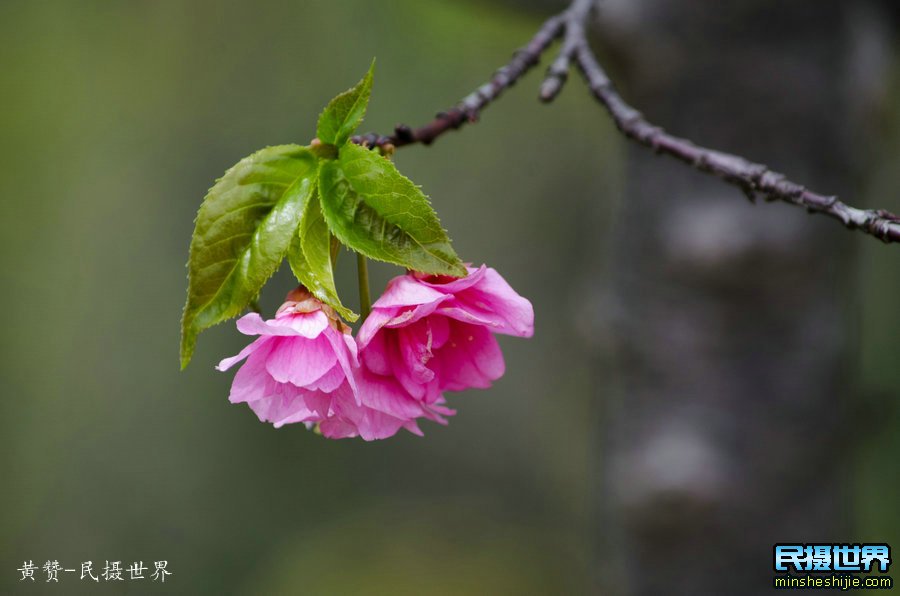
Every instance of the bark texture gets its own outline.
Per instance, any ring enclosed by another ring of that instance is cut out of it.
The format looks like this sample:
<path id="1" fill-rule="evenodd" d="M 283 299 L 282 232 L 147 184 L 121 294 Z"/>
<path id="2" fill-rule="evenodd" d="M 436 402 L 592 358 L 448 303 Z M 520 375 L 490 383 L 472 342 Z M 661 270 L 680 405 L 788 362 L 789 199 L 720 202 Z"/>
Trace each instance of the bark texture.
<path id="1" fill-rule="evenodd" d="M 775 542 L 843 541 L 851 536 L 844 454 L 847 449 L 849 310 L 854 235 L 821 219 L 783 205 L 756 205 L 736 197 L 734 189 L 639 147 L 629 146 L 627 184 L 615 241 L 613 301 L 598 301 L 605 313 L 615 312 L 621 392 L 605 419 L 601 502 L 605 555 L 621 552 L 624 574 L 612 575 L 608 566 L 598 565 L 600 592 L 645 595 L 765 594 L 772 587 L 772 549 Z M 623 68 L 613 69 L 623 95 L 655 122 L 695 142 L 759 160 L 800 180 L 850 196 L 858 196 L 859 155 L 865 146 L 865 117 L 878 93 L 879 63 L 884 36 L 876 4 L 822 0 L 722 0 L 606 0 L 601 3 L 601 29 Z"/>

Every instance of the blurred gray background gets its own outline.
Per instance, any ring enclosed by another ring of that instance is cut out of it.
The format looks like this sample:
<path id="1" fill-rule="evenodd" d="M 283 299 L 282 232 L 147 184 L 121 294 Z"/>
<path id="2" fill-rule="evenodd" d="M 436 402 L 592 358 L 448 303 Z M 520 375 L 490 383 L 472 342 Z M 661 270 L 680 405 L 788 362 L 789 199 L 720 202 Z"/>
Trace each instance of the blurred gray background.
<path id="1" fill-rule="evenodd" d="M 363 74 L 373 56 L 378 58 L 373 97 L 363 129 L 389 133 L 395 123 L 420 124 L 479 85 L 562 4 L 458 1 L 330 2 L 281 1 L 31 2 L 8 0 L 0 5 L 0 196 L 3 329 L 0 524 L 0 593 L 93 593 L 97 588 L 64 573 L 58 587 L 21 585 L 16 567 L 56 559 L 69 569 L 83 562 L 169 560 L 168 594 L 478 594 L 626 593 L 629 580 L 605 506 L 604 448 L 622 427 L 608 405 L 624 398 L 613 326 L 603 321 L 603 295 L 628 255 L 615 241 L 632 219 L 621 206 L 629 182 L 626 145 L 576 77 L 551 107 L 537 103 L 538 74 L 533 74 L 484 113 L 481 123 L 441 138 L 433 147 L 406 147 L 395 156 L 398 167 L 427 191 L 464 260 L 492 265 L 536 307 L 536 335 L 531 341 L 502 338 L 508 373 L 491 389 L 450 396 L 459 413 L 447 428 L 425 424 L 425 439 L 406 434 L 383 442 L 327 441 L 297 426 L 276 430 L 259 422 L 248 408 L 227 403 L 231 375 L 212 370 L 221 357 L 236 353 L 246 341 L 229 322 L 202 334 L 188 371 L 178 371 L 178 338 L 192 220 L 208 186 L 234 162 L 264 145 L 309 141 L 321 106 Z M 895 415 L 900 373 L 899 251 L 782 204 L 751 205 L 736 191 L 721 192 L 743 219 L 765 212 L 814 229 L 846 249 L 846 274 L 834 292 L 843 296 L 842 361 L 851 372 L 842 393 L 852 403 L 847 436 L 840 437 L 841 485 L 850 495 L 839 512 L 852 534 L 833 537 L 900 543 L 900 419 Z M 848 200 L 898 210 L 900 100 L 893 90 L 898 71 L 891 54 L 879 106 L 868 111 L 878 132 L 858 152 L 850 139 L 844 151 L 866 157 L 854 165 Z M 263 293 L 262 308 L 271 314 L 294 283 L 286 266 Z M 341 259 L 338 284 L 349 304 L 355 295 L 353 259 Z M 767 117 L 766 104 L 737 112 L 750 128 Z M 626 52 L 605 48 L 616 73 L 629 72 Z M 373 273 L 376 294 L 397 270 L 379 266 Z M 647 89 L 625 79 L 623 93 L 649 97 Z M 127 581 L 116 589 L 142 594 L 153 586 Z M 771 551 L 758 552 L 760 566 L 768 574 Z M 639 258 L 654 260 L 650 247 Z"/>

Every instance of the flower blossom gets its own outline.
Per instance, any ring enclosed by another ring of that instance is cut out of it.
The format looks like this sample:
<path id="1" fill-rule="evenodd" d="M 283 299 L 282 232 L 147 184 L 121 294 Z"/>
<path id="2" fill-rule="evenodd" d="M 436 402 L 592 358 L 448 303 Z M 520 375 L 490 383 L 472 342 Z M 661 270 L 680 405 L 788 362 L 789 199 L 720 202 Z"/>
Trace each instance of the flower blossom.
<path id="1" fill-rule="evenodd" d="M 234 378 L 229 399 L 234 403 L 246 402 L 261 420 L 277 426 L 300 422 L 317 429 L 327 438 L 361 437 L 366 440 L 388 438 L 404 428 L 415 434 L 422 434 L 416 422 L 423 417 L 446 425 L 446 417 L 456 413 L 447 407 L 444 392 L 488 387 L 505 373 L 505 363 L 494 333 L 530 337 L 533 333 L 533 310 L 529 301 L 517 294 L 493 268 L 468 268 L 468 277 L 456 278 L 411 273 L 392 279 L 353 340 L 349 329 L 332 310 L 301 287 L 291 292 L 272 320 L 264 320 L 254 312 L 236 322 L 241 333 L 260 336 L 237 355 L 223 360 L 216 368 L 223 371 L 246 359 Z"/>
<path id="2" fill-rule="evenodd" d="M 232 403 L 246 402 L 262 421 L 273 423 L 276 428 L 285 424 L 303 422 L 309 427 L 316 426 L 326 438 L 341 438 L 359 436 L 369 440 L 391 436 L 404 426 L 416 433 L 415 422 L 376 410 L 363 404 L 356 378 L 358 371 L 357 347 L 348 327 L 343 324 L 331 308 L 321 303 L 302 287 L 291 292 L 272 320 L 263 320 L 258 313 L 247 314 L 236 322 L 241 333 L 260 336 L 237 355 L 221 361 L 216 369 L 223 371 L 246 358 L 234 378 L 229 398 Z"/>
<path id="3" fill-rule="evenodd" d="M 533 333 L 533 309 L 530 302 L 515 292 L 495 270 L 482 265 L 478 268 L 468 267 L 469 276 L 458 278 L 411 273 L 397 277 L 390 281 L 385 292 L 373 305 L 371 313 L 360 329 L 357 339 L 360 352 L 361 377 L 367 385 L 380 387 L 386 400 L 394 403 L 397 411 L 406 406 L 408 416 L 414 406 L 419 406 L 424 416 L 443 422 L 442 415 L 454 414 L 444 406 L 443 392 L 488 387 L 505 373 L 505 362 L 494 333 L 530 338 Z"/>

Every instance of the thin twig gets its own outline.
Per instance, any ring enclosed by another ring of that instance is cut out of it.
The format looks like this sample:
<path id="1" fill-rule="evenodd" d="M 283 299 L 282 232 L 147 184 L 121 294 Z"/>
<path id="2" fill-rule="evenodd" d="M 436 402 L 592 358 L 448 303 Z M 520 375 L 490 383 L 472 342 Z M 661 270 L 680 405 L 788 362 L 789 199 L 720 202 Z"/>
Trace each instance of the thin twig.
<path id="1" fill-rule="evenodd" d="M 607 111 L 620 131 L 628 138 L 659 153 L 674 157 L 702 172 L 712 174 L 739 188 L 753 200 L 758 194 L 771 201 L 778 200 L 806 208 L 810 213 L 821 213 L 838 220 L 850 229 L 858 229 L 887 243 L 900 241 L 900 217 L 885 210 L 864 210 L 844 204 L 837 197 L 814 192 L 763 165 L 739 156 L 698 146 L 689 140 L 671 135 L 647 121 L 641 113 L 623 100 L 600 65 L 587 39 L 586 30 L 596 0 L 574 0 L 567 10 L 547 20 L 528 44 L 516 52 L 509 64 L 499 69 L 490 80 L 449 110 L 438 114 L 433 121 L 417 129 L 402 125 L 397 126 L 393 135 L 385 136 L 372 133 L 353 138 L 354 142 L 378 148 L 397 147 L 418 143 L 429 145 L 439 136 L 468 122 L 476 121 L 481 111 L 539 62 L 541 56 L 556 38 L 563 36 L 560 52 L 548 69 L 540 91 L 542 101 L 552 101 L 562 89 L 573 61 L 581 73 L 593 95 Z"/>
<path id="2" fill-rule="evenodd" d="M 864 210 L 852 207 L 842 202 L 835 196 L 827 196 L 814 192 L 761 164 L 752 162 L 742 157 L 698 146 L 689 140 L 668 134 L 663 129 L 648 122 L 641 113 L 626 103 L 618 94 L 585 40 L 576 51 L 575 61 L 596 99 L 606 108 L 619 130 L 627 137 L 657 152 L 672 156 L 703 172 L 713 174 L 738 187 L 752 198 L 758 193 L 770 200 L 778 200 L 804 207 L 812 213 L 821 213 L 837 219 L 849 228 L 857 228 L 886 242 L 900 242 L 900 218 L 884 210 Z"/>
<path id="3" fill-rule="evenodd" d="M 557 57 L 548 68 L 543 82 L 540 89 L 540 99 L 545 102 L 551 102 L 558 95 L 567 79 L 572 61 L 581 44 L 581 40 L 585 39 L 585 26 L 590 16 L 594 0 L 576 0 L 564 14 L 564 37 L 562 46 Z"/>
<path id="4" fill-rule="evenodd" d="M 565 12 L 547 20 L 528 44 L 514 53 L 511 61 L 496 71 L 489 81 L 461 100 L 458 104 L 446 111 L 438 113 L 434 120 L 423 126 L 415 129 L 405 125 L 397 125 L 393 135 L 387 136 L 371 133 L 354 137 L 352 141 L 371 147 L 383 147 L 390 145 L 397 147 L 418 143 L 429 145 L 438 137 L 447 131 L 457 129 L 467 123 L 477 121 L 481 110 L 497 98 L 507 89 L 512 86 L 529 70 L 538 64 L 540 57 L 550 44 L 563 32 Z"/>

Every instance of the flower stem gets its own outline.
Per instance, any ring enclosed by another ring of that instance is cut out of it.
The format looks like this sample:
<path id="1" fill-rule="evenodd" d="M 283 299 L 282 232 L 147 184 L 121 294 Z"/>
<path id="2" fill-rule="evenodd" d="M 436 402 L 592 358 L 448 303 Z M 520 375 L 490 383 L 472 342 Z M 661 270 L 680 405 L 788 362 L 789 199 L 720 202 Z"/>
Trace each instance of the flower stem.
<path id="1" fill-rule="evenodd" d="M 360 307 L 360 311 L 362 322 L 366 319 L 371 310 L 371 304 L 368 275 L 367 260 L 364 255 L 357 253 L 358 284 L 359 288 Z"/>
<path id="2" fill-rule="evenodd" d="M 333 269 L 335 268 L 340 254 L 341 244 L 333 235 L 330 235 L 330 252 L 331 264 Z"/>

